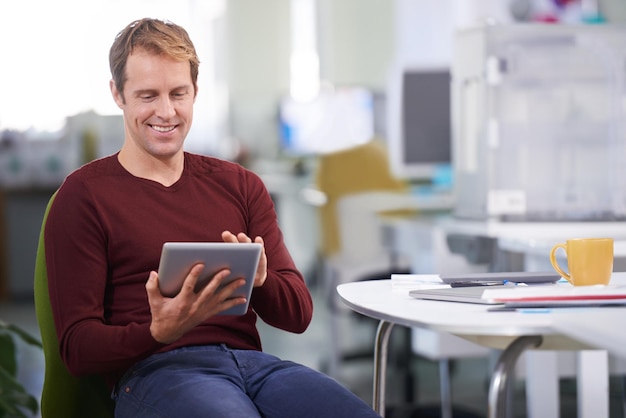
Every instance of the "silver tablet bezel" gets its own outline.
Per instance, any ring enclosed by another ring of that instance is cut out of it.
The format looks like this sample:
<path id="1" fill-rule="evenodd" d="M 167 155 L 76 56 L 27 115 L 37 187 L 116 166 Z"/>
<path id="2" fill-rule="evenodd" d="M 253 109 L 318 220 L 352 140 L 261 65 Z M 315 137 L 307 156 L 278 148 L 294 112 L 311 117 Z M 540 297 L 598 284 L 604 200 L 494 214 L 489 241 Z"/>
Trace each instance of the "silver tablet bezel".
<path id="1" fill-rule="evenodd" d="M 193 265 L 202 262 L 205 266 L 196 285 L 196 292 L 204 287 L 217 272 L 228 267 L 232 273 L 224 280 L 225 285 L 238 278 L 245 278 L 246 284 L 234 292 L 234 296 L 244 296 L 248 303 L 221 312 L 221 315 L 242 315 L 247 312 L 254 283 L 254 279 L 260 258 L 262 245 L 257 243 L 192 242 L 165 242 L 162 248 L 161 257 L 158 271 L 159 279 L 159 288 L 164 296 L 173 297 L 178 294 L 186 277 Z"/>

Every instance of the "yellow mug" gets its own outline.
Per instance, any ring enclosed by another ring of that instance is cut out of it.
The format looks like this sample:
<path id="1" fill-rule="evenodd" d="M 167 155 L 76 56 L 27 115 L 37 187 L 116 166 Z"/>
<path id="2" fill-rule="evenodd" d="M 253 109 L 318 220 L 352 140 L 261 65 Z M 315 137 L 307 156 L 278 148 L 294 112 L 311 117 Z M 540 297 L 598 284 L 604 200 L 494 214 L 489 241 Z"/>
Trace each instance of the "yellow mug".
<path id="1" fill-rule="evenodd" d="M 568 280 L 571 284 L 576 286 L 595 285 L 605 285 L 609 283 L 613 269 L 614 253 L 614 240 L 611 238 L 579 238 L 567 240 L 565 243 L 560 243 L 553 246 L 550 253 L 550 260 L 553 267 L 560 275 Z M 563 249 L 566 254 L 569 273 L 566 273 L 559 265 L 556 259 L 556 253 L 559 248 Z"/>

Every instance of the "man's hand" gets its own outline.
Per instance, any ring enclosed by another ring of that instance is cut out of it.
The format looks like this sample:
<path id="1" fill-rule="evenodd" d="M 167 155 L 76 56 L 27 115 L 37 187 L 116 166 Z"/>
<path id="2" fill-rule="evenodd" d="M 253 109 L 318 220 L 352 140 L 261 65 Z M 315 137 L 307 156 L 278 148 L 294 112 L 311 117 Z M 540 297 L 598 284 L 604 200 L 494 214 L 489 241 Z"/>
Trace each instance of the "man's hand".
<path id="1" fill-rule="evenodd" d="M 264 243 L 263 239 L 259 236 L 257 236 L 254 241 L 254 242 L 262 245 L 262 250 L 261 255 L 258 266 L 255 276 L 254 283 L 253 287 L 259 287 L 263 285 L 267 277 L 267 258 L 264 247 Z M 222 231 L 222 238 L 224 242 L 241 243 L 251 243 L 252 239 L 242 232 L 241 232 L 236 235 L 228 231 Z"/>
<path id="2" fill-rule="evenodd" d="M 207 319 L 225 310 L 247 302 L 244 297 L 232 297 L 233 291 L 245 284 L 245 279 L 238 279 L 220 289 L 222 282 L 231 272 L 226 269 L 218 272 L 198 294 L 194 290 L 200 274 L 204 266 L 197 263 L 190 271 L 183 284 L 181 291 L 173 298 L 162 296 L 158 286 L 158 276 L 156 272 L 152 271 L 146 284 L 146 288 L 152 317 L 150 331 L 155 340 L 165 344 L 172 343 L 196 326 Z"/>

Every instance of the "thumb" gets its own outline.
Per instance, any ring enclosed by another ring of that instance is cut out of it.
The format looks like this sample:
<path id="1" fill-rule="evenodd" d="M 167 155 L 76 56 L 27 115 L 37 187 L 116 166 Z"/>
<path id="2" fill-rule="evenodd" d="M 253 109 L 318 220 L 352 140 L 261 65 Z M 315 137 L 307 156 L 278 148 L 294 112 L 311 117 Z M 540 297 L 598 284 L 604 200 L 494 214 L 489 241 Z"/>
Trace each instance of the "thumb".
<path id="1" fill-rule="evenodd" d="M 155 271 L 151 271 L 148 279 L 145 286 L 147 291 L 148 295 L 154 295 L 155 293 L 159 293 L 160 295 L 160 292 L 158 288 L 158 276 L 156 272 Z"/>

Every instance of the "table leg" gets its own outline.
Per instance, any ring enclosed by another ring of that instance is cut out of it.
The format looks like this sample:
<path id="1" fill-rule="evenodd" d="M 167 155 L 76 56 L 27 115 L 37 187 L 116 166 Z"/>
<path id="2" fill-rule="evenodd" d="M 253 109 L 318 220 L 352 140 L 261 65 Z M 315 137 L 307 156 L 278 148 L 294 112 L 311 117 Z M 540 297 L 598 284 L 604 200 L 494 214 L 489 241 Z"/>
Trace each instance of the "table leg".
<path id="1" fill-rule="evenodd" d="M 607 350 L 583 350 L 578 352 L 577 357 L 577 395 L 578 417 L 582 418 L 599 417 L 609 417 L 609 358 Z"/>
<path id="2" fill-rule="evenodd" d="M 384 417 L 385 413 L 385 402 L 386 380 L 387 357 L 389 336 L 394 324 L 383 320 L 381 320 L 378 327 L 376 335 L 374 359 L 373 407 L 375 411 Z"/>
<path id="3" fill-rule="evenodd" d="M 541 336 L 523 336 L 514 340 L 501 354 L 496 365 L 491 379 L 488 398 L 488 418 L 506 418 L 506 393 L 508 386 L 510 376 L 514 370 L 517 361 L 519 357 L 526 349 L 539 346 L 543 340 Z"/>
<path id="4" fill-rule="evenodd" d="M 527 416 L 531 418 L 560 418 L 559 374 L 559 352 L 550 350 L 535 350 L 526 353 L 525 364 L 526 362 L 526 380 L 525 384 L 526 394 Z"/>
<path id="5" fill-rule="evenodd" d="M 450 368 L 450 362 L 449 358 L 439 359 L 440 390 L 441 398 L 441 418 L 453 418 L 452 403 L 451 395 Z"/>

